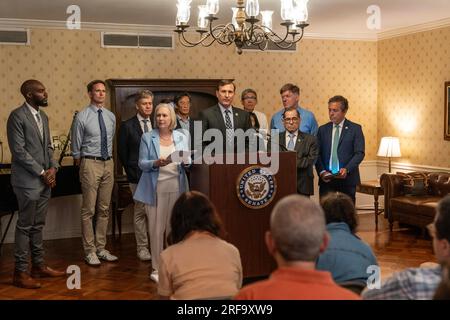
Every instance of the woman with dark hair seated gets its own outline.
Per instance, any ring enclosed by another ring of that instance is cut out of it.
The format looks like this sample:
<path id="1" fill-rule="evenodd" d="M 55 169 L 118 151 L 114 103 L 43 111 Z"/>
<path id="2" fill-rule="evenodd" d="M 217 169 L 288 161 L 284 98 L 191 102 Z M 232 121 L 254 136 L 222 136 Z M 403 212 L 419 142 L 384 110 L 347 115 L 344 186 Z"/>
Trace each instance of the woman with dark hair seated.
<path id="1" fill-rule="evenodd" d="M 345 283 L 360 283 L 366 286 L 367 278 L 374 272 L 366 269 L 372 265 L 378 265 L 377 261 L 369 245 L 362 241 L 355 233 L 357 225 L 357 220 L 356 211 L 353 202 L 349 196 L 339 192 L 333 192 L 328 194 L 321 199 L 321 205 L 325 213 L 327 228 L 330 238 L 329 243 L 326 249 L 319 257 L 317 261 L 317 269 L 331 272 L 334 280 L 339 284 Z"/>
<path id="2" fill-rule="evenodd" d="M 175 299 L 224 299 L 233 297 L 242 286 L 242 266 L 239 251 L 235 246 L 221 239 L 223 233 L 222 224 L 214 206 L 204 194 L 194 191 L 182 193 L 174 205 L 171 217 L 171 232 L 168 237 L 169 246 L 160 254 L 158 293 L 162 299 L 166 298 Z"/>

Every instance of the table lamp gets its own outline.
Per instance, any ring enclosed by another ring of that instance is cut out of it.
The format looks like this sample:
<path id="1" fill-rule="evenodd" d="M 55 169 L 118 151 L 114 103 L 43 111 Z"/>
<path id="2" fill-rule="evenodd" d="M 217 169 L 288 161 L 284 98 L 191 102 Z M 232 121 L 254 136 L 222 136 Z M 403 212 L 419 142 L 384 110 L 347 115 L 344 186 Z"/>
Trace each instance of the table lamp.
<path id="1" fill-rule="evenodd" d="M 399 138 L 395 137 L 382 137 L 379 147 L 378 151 L 377 156 L 383 157 L 387 157 L 388 159 L 389 173 L 391 173 L 391 158 L 394 157 L 401 157 L 401 153 L 400 149 Z"/>

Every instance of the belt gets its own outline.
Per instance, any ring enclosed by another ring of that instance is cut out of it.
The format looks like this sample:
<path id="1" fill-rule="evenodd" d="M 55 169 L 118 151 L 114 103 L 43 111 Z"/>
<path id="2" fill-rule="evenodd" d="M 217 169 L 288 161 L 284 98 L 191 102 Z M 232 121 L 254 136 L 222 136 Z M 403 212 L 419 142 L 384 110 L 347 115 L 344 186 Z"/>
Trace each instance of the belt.
<path id="1" fill-rule="evenodd" d="M 107 161 L 111 159 L 112 159 L 112 157 L 102 158 L 103 157 L 89 156 L 83 156 L 82 158 L 95 160 L 102 161 Z"/>

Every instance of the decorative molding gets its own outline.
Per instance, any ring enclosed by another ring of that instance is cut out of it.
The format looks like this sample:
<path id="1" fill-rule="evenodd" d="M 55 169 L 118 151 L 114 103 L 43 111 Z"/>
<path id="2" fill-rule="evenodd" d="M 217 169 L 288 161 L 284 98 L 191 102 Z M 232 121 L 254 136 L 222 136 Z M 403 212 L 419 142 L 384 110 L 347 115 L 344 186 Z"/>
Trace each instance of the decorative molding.
<path id="1" fill-rule="evenodd" d="M 81 22 L 81 29 L 69 30 L 72 31 L 99 31 L 127 33 L 127 32 L 134 33 L 153 33 L 162 34 L 173 33 L 174 27 L 168 26 L 149 25 L 129 24 L 98 23 L 87 22 Z M 49 29 L 67 29 L 66 25 L 66 21 L 46 20 L 9 19 L 0 18 L 0 28 L 6 27 L 9 28 L 26 28 Z"/>
<path id="2" fill-rule="evenodd" d="M 439 20 L 407 27 L 398 28 L 391 30 L 383 32 L 378 33 L 378 40 L 383 40 L 397 37 L 416 33 L 421 32 L 442 28 L 450 26 L 450 18 L 447 18 Z"/>
<path id="3" fill-rule="evenodd" d="M 450 18 L 447 18 L 439 20 L 407 27 L 402 27 L 378 33 L 371 32 L 363 33 L 321 33 L 305 32 L 304 39 L 314 39 L 352 41 L 378 41 L 405 35 L 446 27 L 450 26 Z M 146 32 L 166 34 L 168 33 L 173 34 L 174 26 L 130 24 L 102 23 L 88 22 L 82 22 L 80 30 L 95 31 L 120 32 Z M 0 28 L 31 28 L 54 29 L 66 29 L 66 21 L 48 20 L 16 19 L 0 18 Z"/>

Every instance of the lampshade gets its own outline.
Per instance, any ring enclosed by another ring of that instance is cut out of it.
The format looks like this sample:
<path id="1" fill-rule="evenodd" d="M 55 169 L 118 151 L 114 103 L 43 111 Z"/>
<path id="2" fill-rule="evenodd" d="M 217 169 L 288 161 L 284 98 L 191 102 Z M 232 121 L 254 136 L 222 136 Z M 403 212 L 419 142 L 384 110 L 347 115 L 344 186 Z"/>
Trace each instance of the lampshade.
<path id="1" fill-rule="evenodd" d="M 377 156 L 384 157 L 401 157 L 400 145 L 399 140 L 397 137 L 382 137 L 378 151 Z"/>

